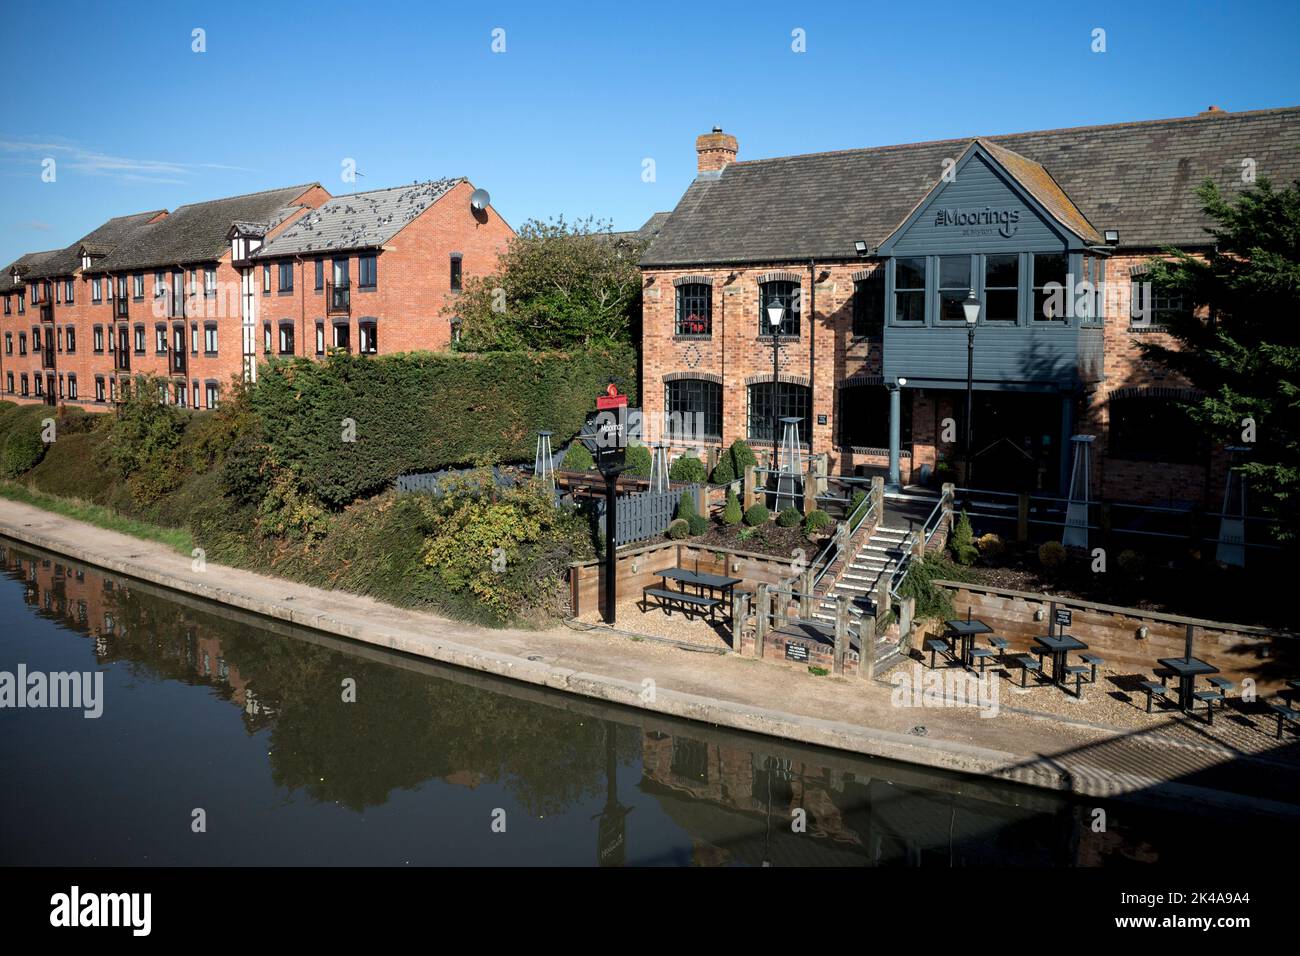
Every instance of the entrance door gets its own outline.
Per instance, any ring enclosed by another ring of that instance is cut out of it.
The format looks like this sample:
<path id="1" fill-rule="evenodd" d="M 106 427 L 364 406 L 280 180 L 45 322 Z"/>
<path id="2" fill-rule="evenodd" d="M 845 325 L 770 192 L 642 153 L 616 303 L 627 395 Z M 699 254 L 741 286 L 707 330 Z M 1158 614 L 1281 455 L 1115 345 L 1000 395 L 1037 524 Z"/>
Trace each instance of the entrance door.
<path id="1" fill-rule="evenodd" d="M 1026 393 L 976 392 L 973 402 L 972 457 L 972 482 L 974 487 L 996 490 L 1059 493 L 1061 442 L 1061 406 L 1059 396 Z"/>

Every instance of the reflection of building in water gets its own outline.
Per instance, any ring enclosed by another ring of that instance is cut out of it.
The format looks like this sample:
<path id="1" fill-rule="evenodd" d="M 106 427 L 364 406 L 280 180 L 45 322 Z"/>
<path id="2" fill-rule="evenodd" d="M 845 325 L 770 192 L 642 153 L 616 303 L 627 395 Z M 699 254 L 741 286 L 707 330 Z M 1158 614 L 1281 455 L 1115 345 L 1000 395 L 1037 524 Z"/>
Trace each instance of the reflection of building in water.
<path id="1" fill-rule="evenodd" d="M 146 633 L 137 635 L 134 623 L 128 632 L 127 620 L 149 612 L 142 606 L 128 606 L 132 592 L 125 582 L 84 567 L 0 546 L 0 570 L 25 583 L 24 597 L 27 604 L 37 609 L 37 613 L 93 640 L 96 659 L 102 665 L 118 660 L 172 661 L 197 682 L 217 687 L 250 717 L 261 721 L 274 713 L 249 687 L 238 671 L 224 659 L 220 637 L 202 633 L 202 626 L 181 614 L 178 626 L 172 621 L 155 626 L 146 618 L 144 622 Z M 138 639 L 129 649 L 123 643 L 129 638 Z M 166 668 L 171 677 L 181 676 Z"/>
<path id="2" fill-rule="evenodd" d="M 1079 809 L 1052 795 L 927 774 L 902 766 L 879 765 L 879 775 L 828 768 L 675 735 L 647 732 L 643 740 L 643 790 L 655 796 L 667 814 L 691 835 L 694 862 L 703 866 L 736 863 L 756 865 L 1067 865 L 1087 855 L 1093 863 L 1119 848 L 1102 843 L 1087 827 Z M 795 833 L 791 828 L 797 809 L 806 813 L 806 833 Z"/>

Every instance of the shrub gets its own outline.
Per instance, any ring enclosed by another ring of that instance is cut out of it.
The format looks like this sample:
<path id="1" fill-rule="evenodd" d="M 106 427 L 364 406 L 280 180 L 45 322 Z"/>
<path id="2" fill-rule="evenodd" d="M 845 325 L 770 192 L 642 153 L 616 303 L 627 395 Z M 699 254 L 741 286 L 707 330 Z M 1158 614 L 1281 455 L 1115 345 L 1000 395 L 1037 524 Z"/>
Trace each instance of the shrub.
<path id="1" fill-rule="evenodd" d="M 951 592 L 934 584 L 935 580 L 965 581 L 968 573 L 939 553 L 931 553 L 921 560 L 911 562 L 898 588 L 900 596 L 915 599 L 915 618 L 919 620 L 928 618 L 951 619 L 954 615 Z"/>
<path id="2" fill-rule="evenodd" d="M 583 443 L 575 439 L 569 446 L 562 460 L 562 469 L 570 471 L 585 471 L 594 467 L 594 460 L 590 452 Z"/>
<path id="3" fill-rule="evenodd" d="M 159 387 L 166 384 L 160 378 L 140 376 L 116 411 L 108 432 L 108 446 L 111 459 L 120 476 L 126 479 L 134 501 L 143 504 L 153 502 L 177 486 L 188 469 L 180 448 L 187 421 L 186 415 L 174 406 L 161 404 L 158 400 Z"/>
<path id="4" fill-rule="evenodd" d="M 560 441 L 578 432 L 597 395 L 613 376 L 635 382 L 635 355 L 629 347 L 606 350 L 586 350 L 576 353 L 402 353 L 369 357 L 333 352 L 324 362 L 305 358 L 267 363 L 249 393 L 249 403 L 260 422 L 266 444 L 276 460 L 302 477 L 306 490 L 332 509 L 385 488 L 397 475 L 469 464 L 532 460 L 538 429 L 550 429 Z M 355 441 L 340 440 L 345 419 L 355 423 Z"/>
<path id="5" fill-rule="evenodd" d="M 1043 543 L 1038 550 L 1038 560 L 1046 570 L 1053 571 L 1059 569 L 1066 561 L 1067 553 L 1062 543 L 1054 540 Z"/>
<path id="6" fill-rule="evenodd" d="M 701 515 L 693 514 L 687 520 L 689 529 L 692 536 L 696 536 L 706 534 L 709 529 L 709 523 L 707 518 Z"/>
<path id="7" fill-rule="evenodd" d="M 830 517 L 826 512 L 820 509 L 815 509 L 806 516 L 804 520 L 804 530 L 806 535 L 810 535 L 832 524 Z"/>
<path id="8" fill-rule="evenodd" d="M 724 450 L 715 466 L 710 478 L 710 482 L 715 485 L 729 484 L 735 480 L 736 476 L 729 451 Z"/>
<path id="9" fill-rule="evenodd" d="M 957 562 L 962 565 L 968 566 L 974 563 L 979 555 L 979 551 L 974 542 L 973 530 L 967 514 L 963 509 L 956 524 L 949 545 Z"/>
<path id="10" fill-rule="evenodd" d="M 626 450 L 625 462 L 627 466 L 625 472 L 630 475 L 645 478 L 650 477 L 652 465 L 652 457 L 650 449 L 643 445 L 629 445 Z"/>
<path id="11" fill-rule="evenodd" d="M 859 509 L 866 507 L 866 503 L 868 496 L 865 491 L 859 489 L 854 491 L 851 497 L 848 512 L 848 520 L 851 522 L 858 517 Z"/>
<path id="12" fill-rule="evenodd" d="M 1141 553 L 1126 549 L 1117 556 L 1117 563 L 1121 571 L 1127 576 L 1133 578 L 1141 577 L 1146 568 L 1146 558 Z"/>
<path id="13" fill-rule="evenodd" d="M 743 515 L 739 499 L 733 487 L 727 489 L 726 502 L 722 518 L 723 523 L 728 526 L 733 526 L 738 524 L 743 520 Z"/>
<path id="14" fill-rule="evenodd" d="M 39 422 L 35 422 L 30 425 L 24 424 L 13 427 L 5 437 L 0 450 L 0 478 L 15 478 L 33 468 L 40 462 L 48 446 L 43 440 Z"/>
<path id="15" fill-rule="evenodd" d="M 670 480 L 687 483 L 702 484 L 706 482 L 707 478 L 704 464 L 695 456 L 686 453 L 671 463 L 669 474 Z"/>
<path id="16" fill-rule="evenodd" d="M 733 470 L 735 477 L 743 477 L 746 468 L 757 465 L 757 459 L 752 450 L 744 440 L 736 439 L 728 449 L 728 453 L 731 460 Z"/>
<path id="17" fill-rule="evenodd" d="M 681 540 L 686 538 L 689 534 L 689 524 L 687 520 L 681 519 L 674 519 L 669 525 L 667 531 L 668 537 L 675 540 Z"/>
<path id="18" fill-rule="evenodd" d="M 1005 544 L 999 535 L 995 533 L 988 533 L 978 538 L 976 543 L 981 554 L 988 559 L 995 559 L 1001 556 L 1005 551 Z"/>
<path id="19" fill-rule="evenodd" d="M 788 528 L 797 526 L 800 522 L 802 517 L 799 511 L 790 505 L 778 512 L 777 523 L 779 527 Z"/>
<path id="20" fill-rule="evenodd" d="M 695 499 L 694 494 L 689 491 L 682 491 L 677 508 L 675 512 L 675 518 L 689 521 L 691 517 L 696 515 Z"/>
<path id="21" fill-rule="evenodd" d="M 769 511 L 765 505 L 759 503 L 750 507 L 744 514 L 743 519 L 745 524 L 751 527 L 758 527 L 766 524 L 769 519 Z"/>

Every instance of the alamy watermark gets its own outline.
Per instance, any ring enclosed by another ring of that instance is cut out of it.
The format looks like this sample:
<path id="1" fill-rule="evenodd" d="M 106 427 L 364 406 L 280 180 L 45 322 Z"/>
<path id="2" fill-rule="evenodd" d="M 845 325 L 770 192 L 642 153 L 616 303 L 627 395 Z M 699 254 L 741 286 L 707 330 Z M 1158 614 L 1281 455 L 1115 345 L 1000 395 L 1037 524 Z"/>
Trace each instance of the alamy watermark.
<path id="1" fill-rule="evenodd" d="M 16 672 L 0 671 L 0 708 L 61 708 L 82 709 L 84 719 L 98 719 L 103 713 L 103 672 L 54 672 L 28 671 L 25 664 L 19 663 Z"/>
<path id="2" fill-rule="evenodd" d="M 902 708 L 907 707 L 947 708 L 968 707 L 978 709 L 980 718 L 996 717 L 999 713 L 1000 683 L 992 674 L 979 675 L 960 669 L 928 670 L 915 663 L 909 672 L 900 670 L 893 673 L 889 679 L 894 688 L 890 695 L 891 706 Z"/>

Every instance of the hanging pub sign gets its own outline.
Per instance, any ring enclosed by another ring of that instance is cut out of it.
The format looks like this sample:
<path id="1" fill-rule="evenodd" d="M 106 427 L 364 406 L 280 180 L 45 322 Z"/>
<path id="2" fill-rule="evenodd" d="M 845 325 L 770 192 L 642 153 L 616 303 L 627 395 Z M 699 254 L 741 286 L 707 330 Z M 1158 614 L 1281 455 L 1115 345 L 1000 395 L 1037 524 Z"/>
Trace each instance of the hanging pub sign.
<path id="1" fill-rule="evenodd" d="M 626 449 L 630 441 L 640 438 L 640 410 L 628 408 L 628 396 L 619 393 L 615 384 L 610 382 L 605 393 L 597 397 L 595 411 L 588 413 L 578 438 L 591 453 L 599 470 L 606 475 L 618 473 L 626 466 Z"/>

